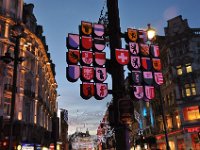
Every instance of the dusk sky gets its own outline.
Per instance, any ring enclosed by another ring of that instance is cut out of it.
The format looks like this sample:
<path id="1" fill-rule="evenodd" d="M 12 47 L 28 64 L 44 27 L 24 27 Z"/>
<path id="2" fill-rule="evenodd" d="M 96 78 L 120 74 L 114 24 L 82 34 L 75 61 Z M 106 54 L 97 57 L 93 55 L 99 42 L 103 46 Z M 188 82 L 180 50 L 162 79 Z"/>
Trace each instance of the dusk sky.
<path id="1" fill-rule="evenodd" d="M 56 66 L 56 80 L 58 84 L 58 95 L 59 93 L 58 102 L 59 108 L 67 109 L 69 112 L 69 134 L 73 134 L 76 130 L 85 132 L 87 127 L 91 134 L 96 134 L 96 130 L 106 110 L 106 103 L 110 102 L 112 98 L 111 94 L 105 99 L 99 101 L 92 98 L 88 100 L 83 100 L 80 96 L 80 80 L 74 83 L 69 82 L 66 78 L 66 54 L 67 50 L 66 45 L 66 36 L 70 33 L 79 34 L 78 27 L 81 23 L 81 21 L 98 22 L 101 11 L 106 2 L 105 0 L 24 0 L 25 3 L 34 3 L 34 13 L 38 24 L 43 26 L 44 33 L 43 34 L 46 38 L 46 42 L 49 48 L 49 52 L 51 53 L 51 57 Z M 150 1 L 146 0 L 141 0 L 137 1 L 133 0 L 119 0 L 119 7 L 121 31 L 123 32 L 127 31 L 127 28 L 133 27 L 138 29 L 141 28 L 146 28 L 148 23 L 157 30 L 157 34 L 164 35 L 164 29 L 167 25 L 167 20 L 168 20 L 181 14 L 183 19 L 187 19 L 188 23 L 191 28 L 200 28 L 200 0 L 154 0 Z M 110 80 L 110 76 L 106 81 L 109 85 L 110 90 L 112 86 Z M 107 48 L 103 51 L 108 52 L 110 48 Z"/>

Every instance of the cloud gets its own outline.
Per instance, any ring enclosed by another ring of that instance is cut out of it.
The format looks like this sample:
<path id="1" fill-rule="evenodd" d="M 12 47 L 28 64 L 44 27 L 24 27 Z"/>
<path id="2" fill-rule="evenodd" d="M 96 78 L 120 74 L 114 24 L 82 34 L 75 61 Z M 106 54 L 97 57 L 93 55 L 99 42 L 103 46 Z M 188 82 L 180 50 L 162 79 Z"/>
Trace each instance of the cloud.
<path id="1" fill-rule="evenodd" d="M 170 6 L 172 7 L 168 7 L 164 12 L 163 16 L 165 21 L 166 21 L 177 16 L 178 16 L 178 8 L 175 6 Z"/>

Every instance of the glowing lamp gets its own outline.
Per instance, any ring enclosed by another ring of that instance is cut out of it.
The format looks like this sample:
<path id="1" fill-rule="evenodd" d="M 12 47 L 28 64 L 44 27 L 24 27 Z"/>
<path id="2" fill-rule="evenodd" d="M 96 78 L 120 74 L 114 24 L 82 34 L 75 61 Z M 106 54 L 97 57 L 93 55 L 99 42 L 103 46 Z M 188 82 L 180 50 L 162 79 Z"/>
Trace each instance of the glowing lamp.
<path id="1" fill-rule="evenodd" d="M 150 24 L 148 24 L 147 34 L 148 40 L 151 40 L 149 41 L 153 40 L 156 34 L 156 33 L 155 29 L 151 28 Z"/>

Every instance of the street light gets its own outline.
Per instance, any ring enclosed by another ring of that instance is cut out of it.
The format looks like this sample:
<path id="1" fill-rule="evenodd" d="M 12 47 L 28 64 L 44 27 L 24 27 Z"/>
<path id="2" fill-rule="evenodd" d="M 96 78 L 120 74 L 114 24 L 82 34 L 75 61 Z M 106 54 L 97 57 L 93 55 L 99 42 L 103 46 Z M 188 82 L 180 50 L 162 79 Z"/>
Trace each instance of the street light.
<path id="1" fill-rule="evenodd" d="M 10 62 L 14 61 L 13 72 L 12 94 L 11 103 L 10 121 L 10 128 L 9 145 L 9 150 L 12 150 L 12 139 L 14 118 L 14 114 L 15 104 L 16 95 L 17 73 L 17 69 L 18 63 L 22 61 L 23 60 L 19 57 L 19 53 L 20 39 L 24 30 L 23 26 L 18 23 L 14 25 L 12 29 L 12 37 L 15 38 L 14 56 L 14 58 L 12 58 L 10 53 L 9 50 L 4 54 L 6 55 L 1 57 L 3 61 L 7 64 L 12 63 Z"/>
<path id="2" fill-rule="evenodd" d="M 161 108 L 161 113 L 163 122 L 165 135 L 166 145 L 166 149 L 169 150 L 170 150 L 169 142 L 168 140 L 167 129 L 166 125 L 165 116 L 163 105 L 163 100 L 161 92 L 161 89 L 159 85 L 158 93 L 159 91 L 159 96 Z M 150 44 L 154 42 L 155 40 L 156 33 L 155 29 L 151 28 L 150 24 L 146 25 L 148 26 L 147 31 L 147 36 L 150 43 Z"/>
<path id="3" fill-rule="evenodd" d="M 153 41 L 151 40 L 155 40 L 155 37 L 156 33 L 155 29 L 151 28 L 151 25 L 150 24 L 146 25 L 148 26 L 147 30 L 147 34 L 148 40 Z"/>

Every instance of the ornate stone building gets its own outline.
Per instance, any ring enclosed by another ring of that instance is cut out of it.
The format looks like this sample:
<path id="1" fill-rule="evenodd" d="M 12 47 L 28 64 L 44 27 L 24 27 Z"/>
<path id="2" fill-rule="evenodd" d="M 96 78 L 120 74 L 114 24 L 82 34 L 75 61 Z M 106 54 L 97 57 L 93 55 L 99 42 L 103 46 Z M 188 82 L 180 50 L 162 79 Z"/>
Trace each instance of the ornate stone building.
<path id="1" fill-rule="evenodd" d="M 12 57 L 14 56 L 14 48 L 16 43 L 15 39 L 11 36 L 13 26 L 18 22 L 24 29 L 23 36 L 20 40 L 19 56 L 25 58 L 23 62 L 18 64 L 17 68 L 17 81 L 16 96 L 14 114 L 14 123 L 13 136 L 14 134 L 13 142 L 15 146 L 19 144 L 26 143 L 38 144 L 40 146 L 47 146 L 54 141 L 52 141 L 52 120 L 53 116 L 57 111 L 57 101 L 56 103 L 57 95 L 57 84 L 55 78 L 55 65 L 53 64 L 48 51 L 48 46 L 46 45 L 45 36 L 43 36 L 43 28 L 38 24 L 33 12 L 34 4 L 24 4 L 23 0 L 0 0 L 0 56 L 5 56 L 5 53 L 9 51 Z M 8 139 L 9 133 L 12 90 L 13 62 L 8 64 L 4 63 L 3 59 L 0 59 L 0 116 L 3 116 L 3 124 L 1 130 L 1 142 Z"/>
<path id="2" fill-rule="evenodd" d="M 87 129 L 86 133 L 80 132 L 75 132 L 74 134 L 70 135 L 69 140 L 69 149 L 72 150 L 90 150 L 97 149 L 96 146 L 96 141 L 95 143 L 96 136 L 92 135 L 90 135 L 88 130 Z"/>
<path id="3" fill-rule="evenodd" d="M 165 116 L 170 147 L 173 149 L 200 149 L 199 139 L 197 134 L 200 130 L 200 76 L 200 65 L 199 67 L 200 59 L 200 28 L 190 28 L 186 19 L 183 20 L 181 15 L 167 21 L 168 25 L 165 29 L 165 36 L 158 38 L 158 42 L 160 43 L 160 47 L 162 56 L 162 65 L 165 82 L 161 89 L 162 95 L 164 101 L 163 105 L 164 105 Z M 166 148 L 165 144 L 165 140 L 163 123 L 162 118 L 160 114 L 160 107 L 159 101 L 156 103 L 154 103 L 154 111 L 156 118 L 156 125 L 155 129 L 158 135 L 156 135 L 158 147 L 164 149 Z"/>

